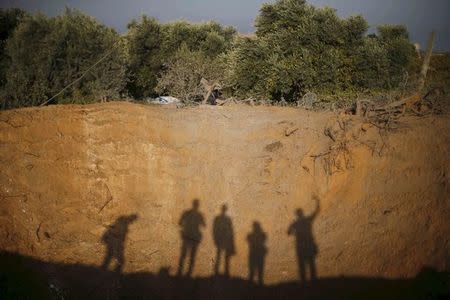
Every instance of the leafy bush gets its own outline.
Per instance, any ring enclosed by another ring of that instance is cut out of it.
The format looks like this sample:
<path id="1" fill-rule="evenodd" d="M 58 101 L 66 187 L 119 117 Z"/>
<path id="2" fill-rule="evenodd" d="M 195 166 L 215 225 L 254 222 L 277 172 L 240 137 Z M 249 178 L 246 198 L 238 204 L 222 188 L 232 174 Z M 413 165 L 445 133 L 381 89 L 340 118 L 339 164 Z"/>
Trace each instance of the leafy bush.
<path id="1" fill-rule="evenodd" d="M 161 25 L 155 19 L 144 16 L 139 21 L 133 20 L 128 26 L 128 32 L 126 37 L 129 47 L 128 83 L 127 88 L 129 93 L 135 97 L 146 97 L 154 95 L 154 88 L 157 83 L 157 77 L 163 66 L 164 54 L 161 48 L 161 44 L 163 39 L 163 35 Z"/>
<path id="2" fill-rule="evenodd" d="M 168 23 L 163 25 L 163 41 L 162 48 L 168 59 L 180 48 L 182 44 L 185 44 L 190 51 L 202 51 L 206 56 L 214 58 L 226 51 L 230 47 L 236 32 L 234 28 L 230 27 L 225 27 L 215 22 L 209 22 L 196 24 L 183 21 L 176 21 L 178 22 Z"/>
<path id="3" fill-rule="evenodd" d="M 40 14 L 24 18 L 6 44 L 6 53 L 11 60 L 7 70 L 7 80 L 4 88 L 6 102 L 3 106 L 10 107 L 37 105 L 53 96 L 82 75 L 86 71 L 103 57 L 108 56 L 92 69 L 80 80 L 55 99 L 55 103 L 69 99 L 84 101 L 88 98 L 97 99 L 105 97 L 118 97 L 126 82 L 125 65 L 126 54 L 124 51 L 123 42 L 115 31 L 100 24 L 93 18 L 76 11 L 67 9 L 64 15 L 52 18 L 46 17 Z"/>
<path id="4" fill-rule="evenodd" d="M 129 92 L 136 98 L 152 96 L 157 94 L 155 90 L 157 83 L 157 78 L 170 65 L 173 69 L 173 60 L 179 61 L 179 57 L 174 58 L 181 46 L 185 45 L 185 51 L 201 52 L 206 60 L 215 58 L 230 48 L 233 39 L 235 35 L 235 30 L 230 27 L 224 27 L 217 23 L 211 22 L 195 24 L 184 21 L 179 21 L 166 24 L 160 24 L 154 19 L 144 16 L 138 21 L 135 20 L 130 23 L 127 39 L 130 46 L 129 85 Z"/>
<path id="5" fill-rule="evenodd" d="M 426 84 L 427 89 L 440 88 L 446 95 L 450 94 L 450 53 L 448 52 L 446 53 L 438 53 L 432 56 L 430 66 L 429 72 Z"/>
<path id="6" fill-rule="evenodd" d="M 168 63 L 167 68 L 159 79 L 157 84 L 156 91 L 161 94 L 168 94 L 178 98 L 185 102 L 192 102 L 202 100 L 205 92 L 204 88 L 201 83 L 202 77 L 210 82 L 214 82 L 218 83 L 222 82 L 222 74 L 220 64 L 220 59 L 215 59 L 208 56 L 202 51 L 191 51 L 186 44 L 183 44 Z"/>
<path id="7" fill-rule="evenodd" d="M 397 87 L 404 77 L 416 54 L 414 46 L 409 41 L 409 35 L 405 26 L 399 25 L 383 25 L 378 27 L 378 37 L 383 46 L 386 50 L 389 63 L 388 71 L 389 79 L 389 87 Z"/>
<path id="8" fill-rule="evenodd" d="M 16 28 L 21 21 L 27 14 L 22 10 L 17 8 L 12 9 L 5 9 L 7 10 L 0 9 L 0 89 L 6 82 L 6 71 L 10 63 L 9 57 L 5 54 L 5 48 L 7 40 L 9 39 Z"/>
<path id="9" fill-rule="evenodd" d="M 263 5 L 256 22 L 256 38 L 237 42 L 229 55 L 229 65 L 226 73 L 227 82 L 232 86 L 231 90 L 238 96 L 255 96 L 278 100 L 296 101 L 309 91 L 324 94 L 362 90 L 370 88 L 385 88 L 396 87 L 403 77 L 406 69 L 414 56 L 414 49 L 409 42 L 406 29 L 401 26 L 383 26 L 379 28 L 379 36 L 371 37 L 365 36 L 369 25 L 360 15 L 344 19 L 339 18 L 333 8 L 316 8 L 310 5 L 304 0 L 279 0 L 274 3 Z"/>
<path id="10" fill-rule="evenodd" d="M 227 63 L 224 75 L 226 84 L 230 93 L 235 96 L 244 98 L 254 96 L 254 97 L 263 98 L 266 96 L 266 85 L 265 87 L 267 71 L 266 71 L 269 67 L 268 61 L 269 57 L 268 55 L 269 51 L 268 46 L 262 41 L 258 39 L 246 37 L 241 38 L 237 38 L 231 51 L 227 53 L 226 59 Z"/>
<path id="11" fill-rule="evenodd" d="M 339 102 L 342 97 L 359 93 L 398 88 L 405 80 L 405 75 L 417 73 L 414 47 L 410 43 L 406 27 L 397 25 L 385 25 L 378 27 L 377 34 L 367 35 L 368 24 L 360 15 L 341 19 L 332 8 L 317 8 L 302 0 L 278 0 L 273 3 L 263 5 L 256 19 L 256 37 L 237 37 L 235 29 L 212 22 L 195 24 L 184 21 L 162 24 L 155 19 L 144 16 L 129 23 L 127 36 L 121 37 L 112 29 L 100 24 L 92 18 L 70 9 L 61 16 L 50 18 L 40 14 L 30 16 L 20 10 L 0 10 L 0 104 L 2 108 L 37 105 L 45 101 L 82 76 L 85 76 L 62 92 L 52 103 L 78 102 L 82 103 L 101 98 L 116 98 L 126 93 L 135 98 L 152 97 L 161 94 L 169 94 L 187 101 L 196 101 L 202 97 L 203 89 L 200 85 L 201 78 L 221 83 L 225 95 L 243 98 L 251 97 L 263 99 L 297 101 L 309 92 L 314 92 L 324 99 L 335 98 Z"/>
<path id="12" fill-rule="evenodd" d="M 356 49 L 354 58 L 355 68 L 355 73 L 353 77 L 353 85 L 370 89 L 378 89 L 386 87 L 389 81 L 389 59 L 385 48 L 376 37 L 374 37 L 365 39 L 363 44 Z"/>

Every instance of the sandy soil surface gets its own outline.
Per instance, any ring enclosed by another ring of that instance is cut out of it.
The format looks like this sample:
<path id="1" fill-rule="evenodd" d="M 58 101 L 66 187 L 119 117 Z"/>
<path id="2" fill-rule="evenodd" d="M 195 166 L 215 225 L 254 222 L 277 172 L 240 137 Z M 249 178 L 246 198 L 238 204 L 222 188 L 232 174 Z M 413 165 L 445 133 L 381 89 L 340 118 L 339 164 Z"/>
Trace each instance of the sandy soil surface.
<path id="1" fill-rule="evenodd" d="M 221 206 L 226 203 L 232 224 L 235 253 L 230 260 L 230 272 L 233 277 L 247 278 L 249 252 L 248 237 L 256 220 L 266 236 L 264 277 L 266 283 L 278 283 L 298 278 L 295 235 L 288 235 L 288 230 L 296 219 L 296 210 L 301 207 L 307 217 L 317 211 L 303 234 L 314 247 L 318 276 L 414 277 L 425 265 L 440 271 L 450 271 L 450 113 L 425 117 L 407 116 L 400 118 L 397 129 L 385 132 L 357 117 L 333 113 L 320 113 L 291 108 L 237 106 L 223 107 L 202 106 L 197 108 L 181 109 L 115 102 L 82 106 L 53 106 L 0 112 L 0 249 L 49 262 L 101 266 L 109 246 L 124 254 L 123 272 L 156 272 L 167 267 L 171 275 L 176 274 L 182 241 L 179 223 L 182 213 L 191 208 L 193 199 L 199 199 L 199 213 L 203 216 L 205 227 L 200 227 L 201 235 L 193 277 L 206 277 L 213 273 L 216 257 L 213 235 L 214 218 L 220 214 Z M 119 221 L 124 245 L 111 245 L 106 236 Z M 137 213 L 137 219 L 126 217 Z"/>

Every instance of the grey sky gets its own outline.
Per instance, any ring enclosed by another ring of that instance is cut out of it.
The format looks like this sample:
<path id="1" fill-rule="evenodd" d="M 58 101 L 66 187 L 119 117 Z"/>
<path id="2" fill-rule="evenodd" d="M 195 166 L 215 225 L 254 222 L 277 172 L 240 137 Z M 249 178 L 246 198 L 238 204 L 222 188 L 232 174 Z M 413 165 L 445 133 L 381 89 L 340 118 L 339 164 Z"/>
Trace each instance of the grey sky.
<path id="1" fill-rule="evenodd" d="M 126 24 L 132 19 L 144 14 L 155 17 L 164 22 L 179 19 L 184 19 L 196 22 L 200 21 L 215 20 L 223 24 L 235 26 L 240 32 L 250 32 L 254 30 L 253 23 L 262 3 L 271 2 L 267 0 L 65 0 L 0 0 L 0 7 L 20 7 L 30 11 L 41 11 L 49 15 L 55 15 L 61 13 L 65 6 L 77 8 L 90 15 L 94 16 L 107 25 L 115 27 L 122 32 L 126 31 Z M 355 14 L 362 14 L 373 28 L 379 24 L 391 23 L 407 25 L 413 42 L 418 42 L 424 47 L 430 31 L 434 29 L 438 32 L 436 48 L 440 50 L 450 50 L 450 0 L 308 0 L 312 5 L 323 6 L 327 5 L 336 8 L 340 16 L 347 16 Z"/>

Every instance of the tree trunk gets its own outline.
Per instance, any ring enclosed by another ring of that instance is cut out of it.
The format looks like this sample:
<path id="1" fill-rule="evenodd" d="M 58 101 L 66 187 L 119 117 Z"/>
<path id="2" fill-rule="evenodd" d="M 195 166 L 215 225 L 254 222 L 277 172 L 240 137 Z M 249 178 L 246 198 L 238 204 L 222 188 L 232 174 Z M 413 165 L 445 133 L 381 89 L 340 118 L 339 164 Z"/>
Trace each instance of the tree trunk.
<path id="1" fill-rule="evenodd" d="M 432 54 L 433 47 L 436 34 L 435 31 L 431 32 L 430 37 L 428 43 L 426 54 L 424 59 L 420 76 L 419 81 L 418 92 L 420 93 L 423 89 L 425 87 L 425 83 L 428 70 Z"/>

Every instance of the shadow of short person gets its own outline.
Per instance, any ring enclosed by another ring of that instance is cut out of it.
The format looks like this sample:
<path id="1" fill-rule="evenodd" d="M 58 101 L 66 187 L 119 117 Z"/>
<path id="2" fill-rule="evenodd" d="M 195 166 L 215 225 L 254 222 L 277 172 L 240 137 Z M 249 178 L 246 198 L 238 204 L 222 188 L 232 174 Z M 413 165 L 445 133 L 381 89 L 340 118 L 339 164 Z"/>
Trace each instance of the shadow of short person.
<path id="1" fill-rule="evenodd" d="M 189 251 L 189 266 L 186 276 L 191 277 L 195 262 L 196 254 L 198 246 L 202 238 L 202 234 L 199 227 L 205 227 L 205 223 L 203 215 L 199 211 L 199 202 L 198 198 L 193 200 L 192 209 L 184 211 L 179 221 L 179 225 L 181 226 L 181 232 L 182 244 L 180 257 L 178 266 L 178 270 L 177 275 L 181 276 L 183 272 L 184 263 L 185 259 Z"/>
<path id="2" fill-rule="evenodd" d="M 318 250 L 312 231 L 312 226 L 313 222 L 320 210 L 320 205 L 318 197 L 313 197 L 316 202 L 316 207 L 313 213 L 309 216 L 305 216 L 302 209 L 297 209 L 296 214 L 297 218 L 290 226 L 288 230 L 288 235 L 294 235 L 295 237 L 297 261 L 298 263 L 299 276 L 302 283 L 306 283 L 306 269 L 308 266 L 310 273 L 310 279 L 314 281 L 317 277 L 317 274 L 315 260 Z"/>
<path id="3" fill-rule="evenodd" d="M 134 214 L 126 216 L 121 216 L 116 219 L 115 223 L 109 226 L 105 232 L 102 237 L 102 241 L 106 246 L 106 253 L 101 268 L 107 270 L 113 258 L 117 260 L 116 265 L 115 272 L 121 272 L 123 268 L 124 262 L 124 250 L 126 237 L 128 232 L 128 228 L 130 224 L 137 220 L 138 216 Z"/>
<path id="4" fill-rule="evenodd" d="M 213 238 L 215 245 L 217 249 L 214 270 L 215 275 L 219 275 L 220 261 L 223 253 L 224 255 L 225 270 L 224 274 L 228 277 L 230 274 L 229 266 L 231 255 L 232 257 L 235 253 L 234 234 L 233 229 L 232 222 L 230 217 L 226 215 L 227 207 L 226 205 L 222 205 L 221 214 L 217 216 L 214 220 L 213 227 Z"/>
<path id="5" fill-rule="evenodd" d="M 257 276 L 257 281 L 259 285 L 263 285 L 264 267 L 265 257 L 267 253 L 267 249 L 265 244 L 267 239 L 267 235 L 262 229 L 260 222 L 254 221 L 253 224 L 253 231 L 249 233 L 247 237 L 247 241 L 249 245 L 249 256 L 248 260 L 249 268 L 249 281 L 253 282 L 256 274 Z"/>

